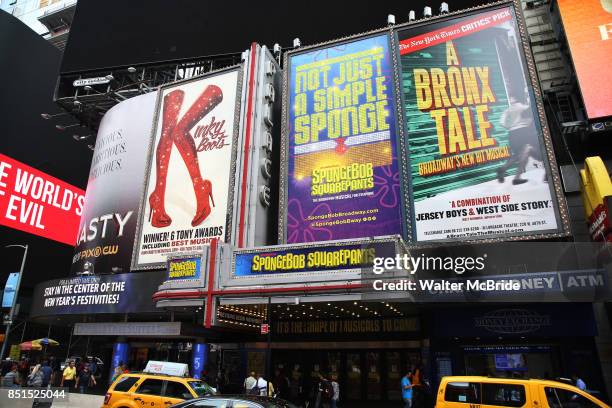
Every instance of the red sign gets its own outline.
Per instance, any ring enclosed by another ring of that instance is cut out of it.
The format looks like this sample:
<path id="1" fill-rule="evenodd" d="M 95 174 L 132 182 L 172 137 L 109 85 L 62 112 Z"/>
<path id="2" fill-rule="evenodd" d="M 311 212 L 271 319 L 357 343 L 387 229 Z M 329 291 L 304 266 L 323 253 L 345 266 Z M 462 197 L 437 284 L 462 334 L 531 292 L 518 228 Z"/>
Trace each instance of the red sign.
<path id="1" fill-rule="evenodd" d="M 612 71 L 610 67 L 610 57 L 612 53 L 612 2 L 608 0 L 557 0 L 563 24 L 570 48 L 573 61 L 587 113 L 590 119 L 604 117 L 612 115 L 612 106 L 609 101 L 612 93 Z"/>
<path id="2" fill-rule="evenodd" d="M 589 231 L 591 235 L 591 239 L 594 241 L 607 241 L 612 242 L 612 228 L 609 210 L 612 203 L 612 196 L 604 197 L 604 202 L 596 207 L 589 218 Z"/>
<path id="3" fill-rule="evenodd" d="M 74 246 L 76 241 L 77 233 L 84 200 L 84 191 L 49 175 L 6 156 L 0 153 L 0 224 L 12 228 Z"/>
<path id="4" fill-rule="evenodd" d="M 269 329 L 269 324 L 261 324 L 260 328 L 261 330 L 261 334 L 263 335 L 268 334 L 270 330 Z"/>
<path id="5" fill-rule="evenodd" d="M 482 14 L 474 18 L 433 31 L 400 41 L 399 44 L 400 54 L 403 55 L 411 53 L 421 49 L 429 47 L 455 39 L 460 38 L 502 23 L 512 19 L 512 15 L 509 8 L 506 8 Z"/>

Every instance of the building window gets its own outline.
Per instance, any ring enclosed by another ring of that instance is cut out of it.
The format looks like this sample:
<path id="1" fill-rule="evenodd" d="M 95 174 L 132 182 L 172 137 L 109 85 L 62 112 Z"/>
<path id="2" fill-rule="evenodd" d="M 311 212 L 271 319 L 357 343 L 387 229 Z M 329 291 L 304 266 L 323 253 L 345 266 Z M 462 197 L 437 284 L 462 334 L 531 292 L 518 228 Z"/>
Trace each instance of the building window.
<path id="1" fill-rule="evenodd" d="M 451 382 L 447 384 L 445 391 L 445 401 L 452 402 L 471 403 L 475 403 L 480 404 L 480 383 L 455 382 Z"/>
<path id="2" fill-rule="evenodd" d="M 509 384 L 483 383 L 482 388 L 482 404 L 510 407 L 520 407 L 524 405 L 526 401 L 525 393 L 525 389 L 523 385 Z"/>

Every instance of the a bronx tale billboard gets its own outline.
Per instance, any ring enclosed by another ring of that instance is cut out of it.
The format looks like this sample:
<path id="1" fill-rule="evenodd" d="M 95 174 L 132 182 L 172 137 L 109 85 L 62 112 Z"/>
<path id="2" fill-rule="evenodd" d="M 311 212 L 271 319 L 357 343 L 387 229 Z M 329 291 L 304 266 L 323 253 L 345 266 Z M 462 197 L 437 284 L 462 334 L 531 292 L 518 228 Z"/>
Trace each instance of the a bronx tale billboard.
<path id="1" fill-rule="evenodd" d="M 404 187 L 410 201 L 413 239 L 417 241 L 438 241 L 496 239 L 553 235 L 567 230 L 567 220 L 561 217 L 559 207 L 565 208 L 542 107 L 533 78 L 528 69 L 516 10 L 509 4 L 429 24 L 397 30 L 401 91 L 406 128 L 403 141 L 405 173 Z"/>

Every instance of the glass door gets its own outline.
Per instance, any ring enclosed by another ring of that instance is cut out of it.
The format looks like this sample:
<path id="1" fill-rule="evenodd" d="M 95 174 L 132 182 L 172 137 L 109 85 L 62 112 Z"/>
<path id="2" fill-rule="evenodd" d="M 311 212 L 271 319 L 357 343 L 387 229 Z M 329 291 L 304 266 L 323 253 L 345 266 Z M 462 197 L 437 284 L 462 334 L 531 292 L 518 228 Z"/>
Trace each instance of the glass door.
<path id="1" fill-rule="evenodd" d="M 382 396 L 381 370 L 380 353 L 378 352 L 367 352 L 366 355 L 367 374 L 366 381 L 366 396 L 367 400 L 372 401 L 380 400 Z"/>
<path id="2" fill-rule="evenodd" d="M 402 360 L 400 352 L 387 351 L 386 354 L 386 363 L 387 379 L 386 383 L 387 395 L 387 399 L 391 401 L 397 401 L 401 400 L 401 395 L 400 384 L 402 375 Z"/>
<path id="3" fill-rule="evenodd" d="M 345 391 L 346 389 L 345 395 L 348 400 L 361 400 L 362 382 L 362 372 L 361 355 L 357 352 L 350 352 L 346 354 L 346 382 Z"/>

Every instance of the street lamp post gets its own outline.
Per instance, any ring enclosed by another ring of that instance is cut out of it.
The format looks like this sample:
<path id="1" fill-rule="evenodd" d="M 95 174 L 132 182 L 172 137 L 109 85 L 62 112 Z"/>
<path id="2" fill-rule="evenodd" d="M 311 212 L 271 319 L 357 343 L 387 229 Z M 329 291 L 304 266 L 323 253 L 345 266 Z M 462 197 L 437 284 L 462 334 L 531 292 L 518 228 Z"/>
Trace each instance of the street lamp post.
<path id="1" fill-rule="evenodd" d="M 4 355 L 6 350 L 6 346 L 8 342 L 13 319 L 13 316 L 17 301 L 20 284 L 24 270 L 24 268 L 28 250 L 28 245 L 19 245 L 15 244 L 6 246 L 3 248 L 15 247 L 19 247 L 24 249 L 20 270 L 16 285 L 15 292 L 12 302 L 11 308 L 9 314 L 9 320 L 5 332 L 5 336 L 0 353 L 0 361 L 4 360 Z"/>

